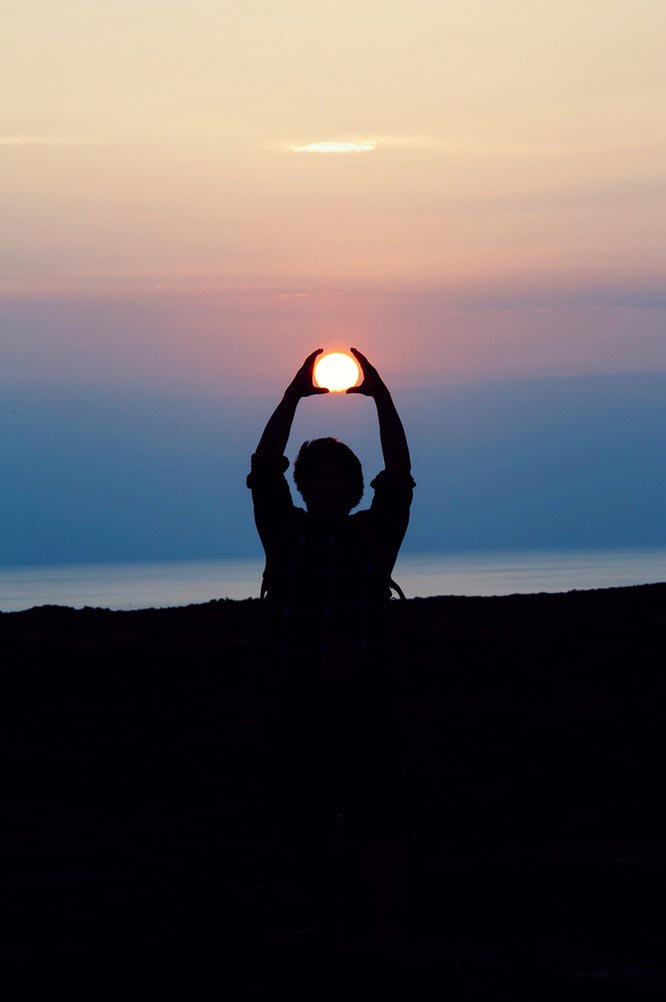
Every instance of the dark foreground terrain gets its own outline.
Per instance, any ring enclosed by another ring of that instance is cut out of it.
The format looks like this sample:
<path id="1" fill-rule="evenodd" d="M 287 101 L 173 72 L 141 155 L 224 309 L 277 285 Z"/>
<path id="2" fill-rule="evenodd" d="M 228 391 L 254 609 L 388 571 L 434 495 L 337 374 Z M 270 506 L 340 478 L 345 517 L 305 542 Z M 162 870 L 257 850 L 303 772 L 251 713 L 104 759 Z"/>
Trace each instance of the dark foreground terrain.
<path id="1" fill-rule="evenodd" d="M 303 893 L 277 843 L 267 787 L 269 748 L 264 724 L 272 701 L 267 612 L 259 601 L 217 602 L 180 609 L 127 612 L 49 607 L 0 616 L 3 906 L 0 955 L 3 973 L 63 986 L 82 981 L 92 999 L 117 980 L 127 988 L 183 986 L 183 997 L 272 998 L 280 988 L 294 998 L 378 997 L 531 1000 L 666 998 L 663 916 L 666 911 L 666 824 L 663 819 L 666 603 L 666 584 L 593 592 L 486 599 L 442 598 L 392 603 L 392 665 L 408 762 L 406 944 L 400 949 L 319 951 L 304 938 L 275 936 L 307 923 Z"/>

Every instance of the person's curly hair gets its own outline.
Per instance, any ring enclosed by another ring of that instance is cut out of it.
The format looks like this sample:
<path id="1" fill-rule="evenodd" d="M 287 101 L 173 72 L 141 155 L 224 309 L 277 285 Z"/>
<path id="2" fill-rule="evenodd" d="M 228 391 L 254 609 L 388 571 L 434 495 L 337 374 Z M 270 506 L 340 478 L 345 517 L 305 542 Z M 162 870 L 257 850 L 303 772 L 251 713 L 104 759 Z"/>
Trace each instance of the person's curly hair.
<path id="1" fill-rule="evenodd" d="M 307 490 L 307 484 L 319 464 L 331 462 L 339 463 L 345 470 L 349 479 L 350 491 L 350 509 L 355 507 L 361 500 L 364 489 L 363 473 L 361 463 L 352 450 L 346 445 L 333 437 L 327 437 L 304 442 L 300 449 L 294 464 L 293 474 L 296 487 L 302 496 Z"/>

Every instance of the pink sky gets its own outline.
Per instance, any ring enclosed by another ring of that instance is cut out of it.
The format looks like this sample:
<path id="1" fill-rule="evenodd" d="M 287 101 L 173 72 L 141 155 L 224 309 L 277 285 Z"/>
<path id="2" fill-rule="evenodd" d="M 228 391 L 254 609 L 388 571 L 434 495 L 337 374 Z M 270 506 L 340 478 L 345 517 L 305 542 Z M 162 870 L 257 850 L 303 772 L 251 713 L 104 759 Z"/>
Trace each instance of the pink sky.
<path id="1" fill-rule="evenodd" d="M 396 380 L 412 383 L 566 372 L 662 370 L 666 365 L 663 333 L 666 245 L 664 173 L 666 64 L 663 58 L 666 6 L 653 0 L 473 1 L 462 6 L 387 0 L 381 11 L 351 3 L 249 1 L 234 8 L 208 0 L 147 2 L 71 0 L 66 6 L 35 0 L 13 8 L 4 71 L 12 97 L 0 131 L 0 210 L 3 220 L 0 280 L 1 349 L 4 379 L 155 382 L 199 388 L 278 383 L 310 348 L 361 346 Z"/>

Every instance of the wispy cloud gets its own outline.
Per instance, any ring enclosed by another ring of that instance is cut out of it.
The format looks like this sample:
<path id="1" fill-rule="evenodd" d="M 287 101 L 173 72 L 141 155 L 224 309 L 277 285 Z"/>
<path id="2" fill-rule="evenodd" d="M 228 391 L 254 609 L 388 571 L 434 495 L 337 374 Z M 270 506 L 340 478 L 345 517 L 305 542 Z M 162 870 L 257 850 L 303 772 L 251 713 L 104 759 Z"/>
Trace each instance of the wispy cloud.
<path id="1" fill-rule="evenodd" d="M 88 145 L 88 142 L 79 137 L 67 136 L 56 137 L 21 135 L 13 135 L 0 135 L 0 146 L 12 147 L 25 146 L 43 146 L 52 147 L 71 146 Z"/>
<path id="2" fill-rule="evenodd" d="M 368 140 L 360 141 L 323 141 L 310 143 L 302 145 L 291 145 L 287 148 L 293 152 L 300 153 L 323 154 L 336 154 L 368 152 L 374 151 L 376 148 L 375 142 Z"/>
<path id="3" fill-rule="evenodd" d="M 287 144 L 284 148 L 291 152 L 314 154 L 340 154 L 370 152 L 390 148 L 433 149 L 444 145 L 441 140 L 432 137 L 410 136 L 381 135 L 368 137 L 349 139 L 323 140 L 306 143 Z"/>

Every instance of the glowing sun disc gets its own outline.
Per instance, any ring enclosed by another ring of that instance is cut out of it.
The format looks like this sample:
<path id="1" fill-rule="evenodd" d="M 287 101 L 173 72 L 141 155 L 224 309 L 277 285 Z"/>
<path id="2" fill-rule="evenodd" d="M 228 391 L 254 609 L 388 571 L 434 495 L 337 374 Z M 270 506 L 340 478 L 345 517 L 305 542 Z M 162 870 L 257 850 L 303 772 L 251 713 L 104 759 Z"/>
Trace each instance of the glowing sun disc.
<path id="1" fill-rule="evenodd" d="M 359 376 L 359 367 L 352 357 L 343 353 L 334 352 L 322 356 L 315 365 L 314 372 L 314 378 L 316 385 L 327 388 L 332 392 L 342 392 L 357 383 Z"/>

